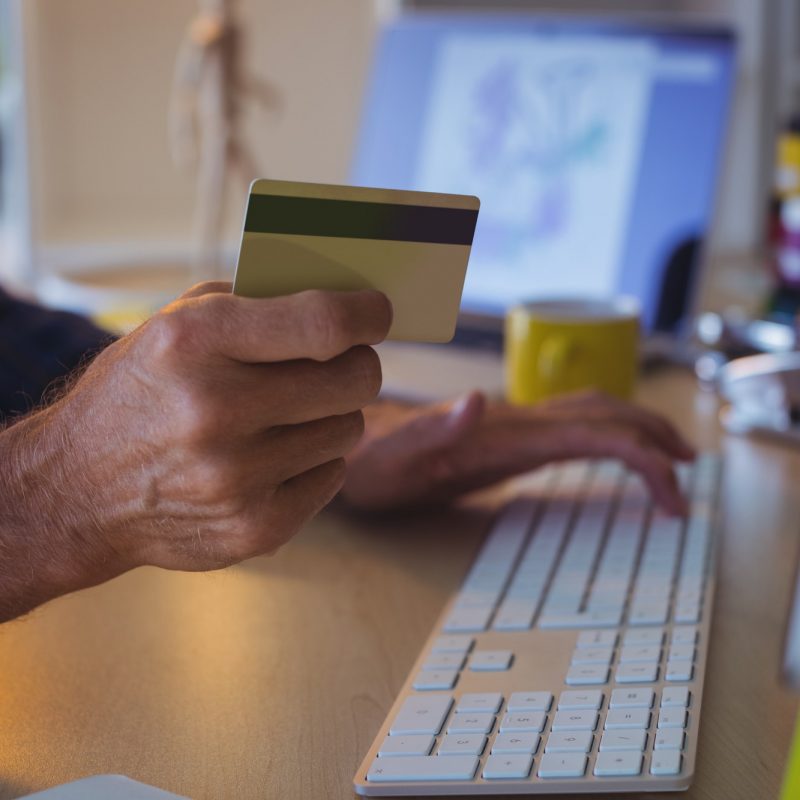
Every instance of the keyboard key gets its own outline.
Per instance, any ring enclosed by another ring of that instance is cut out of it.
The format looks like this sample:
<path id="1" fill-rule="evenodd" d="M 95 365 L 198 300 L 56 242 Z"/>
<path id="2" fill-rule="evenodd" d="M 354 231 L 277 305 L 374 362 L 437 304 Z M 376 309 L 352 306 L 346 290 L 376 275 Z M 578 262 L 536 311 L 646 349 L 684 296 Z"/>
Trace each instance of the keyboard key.
<path id="1" fill-rule="evenodd" d="M 693 664 L 689 661 L 668 661 L 666 665 L 665 674 L 666 681 L 691 681 L 693 674 Z"/>
<path id="2" fill-rule="evenodd" d="M 528 777 L 534 759 L 528 754 L 493 754 L 488 757 L 481 776 L 486 780 L 499 779 L 523 779 Z"/>
<path id="3" fill-rule="evenodd" d="M 444 632 L 477 632 L 484 631 L 492 614 L 493 606 L 484 606 L 486 607 L 462 608 L 457 608 L 452 611 L 447 618 L 443 626 Z"/>
<path id="4" fill-rule="evenodd" d="M 599 751 L 627 751 L 627 750 L 642 752 L 645 748 L 647 740 L 647 732 L 641 728 L 636 730 L 608 730 L 603 733 L 600 744 Z"/>
<path id="5" fill-rule="evenodd" d="M 578 636 L 576 644 L 576 648 L 584 648 L 607 647 L 612 648 L 616 646 L 618 636 L 616 631 L 598 630 L 582 631 Z"/>
<path id="6" fill-rule="evenodd" d="M 516 732 L 525 731 L 539 733 L 543 730 L 546 720 L 546 714 L 542 712 L 522 712 L 518 713 L 507 713 L 501 721 L 499 730 L 502 732 Z"/>
<path id="7" fill-rule="evenodd" d="M 612 709 L 608 711 L 605 722 L 605 728 L 609 730 L 632 729 L 646 729 L 649 727 L 651 715 L 648 709 Z"/>
<path id="8" fill-rule="evenodd" d="M 688 644 L 693 645 L 697 643 L 698 633 L 696 628 L 692 626 L 675 626 L 672 631 L 671 642 L 673 645 L 678 644 Z"/>
<path id="9" fill-rule="evenodd" d="M 664 632 L 663 628 L 641 628 L 639 629 L 633 629 L 626 631 L 623 640 L 623 645 L 627 646 L 642 645 L 661 645 L 664 638 Z"/>
<path id="10" fill-rule="evenodd" d="M 432 653 L 420 668 L 424 670 L 443 669 L 452 669 L 459 671 L 463 666 L 466 658 L 465 654 L 459 653 Z"/>
<path id="11" fill-rule="evenodd" d="M 472 647 L 475 641 L 472 637 L 464 635 L 453 634 L 451 635 L 440 635 L 434 641 L 431 652 L 436 653 L 467 653 Z"/>
<path id="12" fill-rule="evenodd" d="M 458 678 L 459 670 L 453 669 L 422 669 L 417 674 L 413 683 L 413 688 L 420 691 L 429 690 L 447 690 L 452 689 Z"/>
<path id="13" fill-rule="evenodd" d="M 524 753 L 533 754 L 537 751 L 541 736 L 537 733 L 532 732 L 504 733 L 502 732 L 497 734 L 494 740 L 491 751 L 494 754 Z"/>
<path id="14" fill-rule="evenodd" d="M 451 756 L 444 758 L 437 756 L 411 756 L 402 758 L 375 758 L 367 774 L 367 781 L 375 783 L 388 782 L 471 780 L 474 776 L 480 760 L 474 756 Z"/>
<path id="15" fill-rule="evenodd" d="M 484 734 L 448 734 L 443 737 L 438 750 L 439 756 L 462 755 L 473 755 L 478 756 L 482 754 L 487 740 L 487 738 Z"/>
<path id="16" fill-rule="evenodd" d="M 382 757 L 405 756 L 424 756 L 430 753 L 434 743 L 434 737 L 430 735 L 420 734 L 414 735 L 405 735 L 387 736 L 384 741 L 377 754 Z"/>
<path id="17" fill-rule="evenodd" d="M 494 723 L 494 714 L 482 712 L 474 713 L 454 714 L 448 725 L 447 734 L 460 733 L 475 733 L 488 734 L 492 730 Z"/>
<path id="18" fill-rule="evenodd" d="M 579 753 L 569 753 L 565 754 L 555 753 L 547 753 L 541 756 L 537 775 L 541 778 L 558 778 L 581 777 L 585 774 L 587 759 L 586 755 Z"/>
<path id="19" fill-rule="evenodd" d="M 597 757 L 594 769 L 594 775 L 601 777 L 628 776 L 635 776 L 641 773 L 643 758 L 641 752 L 600 752 Z"/>
<path id="20" fill-rule="evenodd" d="M 687 712 L 685 708 L 664 708 L 659 712 L 658 729 L 671 728 L 685 728 L 687 720 Z"/>
<path id="21" fill-rule="evenodd" d="M 461 696 L 456 708 L 456 713 L 467 712 L 488 712 L 493 714 L 498 711 L 504 698 L 500 692 L 491 692 L 489 693 L 466 693 Z"/>
<path id="22" fill-rule="evenodd" d="M 672 728 L 659 730 L 655 735 L 654 750 L 682 750 L 684 744 L 685 734 L 682 729 Z"/>
<path id="23" fill-rule="evenodd" d="M 677 606 L 674 613 L 675 621 L 679 623 L 697 623 L 700 621 L 701 611 L 700 606 L 697 602 L 692 604 Z"/>
<path id="24" fill-rule="evenodd" d="M 550 692 L 539 691 L 537 692 L 515 692 L 511 694 L 508 703 L 508 711 L 512 712 L 535 711 L 549 711 L 552 704 L 553 696 Z"/>
<path id="25" fill-rule="evenodd" d="M 497 614 L 492 625 L 493 630 L 506 631 L 520 631 L 530 629 L 532 625 L 538 603 L 538 597 L 527 600 L 508 600 L 504 601 Z"/>
<path id="26" fill-rule="evenodd" d="M 566 685 L 600 685 L 605 684 L 608 680 L 610 670 L 608 666 L 602 665 L 577 665 L 569 668 L 565 678 Z"/>
<path id="27" fill-rule="evenodd" d="M 651 689 L 614 689 L 611 694 L 610 709 L 621 708 L 644 708 L 648 709 L 652 707 L 654 699 L 654 691 Z"/>
<path id="28" fill-rule="evenodd" d="M 650 663 L 630 663 L 619 665 L 616 670 L 615 679 L 617 683 L 650 683 L 655 682 L 658 678 L 659 669 L 658 664 Z"/>
<path id="29" fill-rule="evenodd" d="M 684 686 L 676 686 L 672 687 L 666 687 L 663 691 L 661 701 L 661 707 L 688 707 L 690 698 L 690 692 L 688 687 Z"/>
<path id="30" fill-rule="evenodd" d="M 506 650 L 475 650 L 470 658 L 469 668 L 474 671 L 503 671 L 509 669 L 513 658 L 513 652 Z"/>
<path id="31" fill-rule="evenodd" d="M 413 695 L 406 698 L 390 729 L 391 735 L 404 734 L 424 734 L 435 735 L 439 733 L 453 703 L 452 697 L 448 694 L 432 694 L 428 695 Z"/>
<path id="32" fill-rule="evenodd" d="M 595 710 L 600 710 L 604 696 L 602 692 L 595 690 L 587 691 L 565 691 L 560 694 L 558 705 L 558 710 L 588 709 Z"/>
<path id="33" fill-rule="evenodd" d="M 694 661 L 695 657 L 695 647 L 692 645 L 674 645 L 669 648 L 668 659 L 670 662 L 675 661 L 684 661 L 682 660 Z"/>
<path id="34" fill-rule="evenodd" d="M 662 603 L 663 604 L 642 606 L 633 608 L 629 611 L 628 618 L 629 625 L 643 625 L 664 624 L 668 616 L 668 607 L 666 602 Z"/>
<path id="35" fill-rule="evenodd" d="M 595 664 L 608 666 L 611 662 L 613 655 L 613 648 L 577 648 L 574 652 L 571 661 L 572 665 L 580 665 Z"/>
<path id="36" fill-rule="evenodd" d="M 545 753 L 556 752 L 554 753 L 573 752 L 587 753 L 591 750 L 593 739 L 593 735 L 591 731 L 556 731 L 551 733 L 546 744 L 545 749 Z"/>
<path id="37" fill-rule="evenodd" d="M 597 712 L 590 710 L 572 710 L 568 711 L 557 711 L 554 717 L 552 727 L 552 731 L 578 731 L 582 730 L 591 731 L 595 730 L 599 716 Z"/>
<path id="38" fill-rule="evenodd" d="M 668 776 L 680 774 L 682 757 L 680 750 L 665 750 L 653 755 L 650 770 L 651 774 L 661 776 Z"/>
<path id="39" fill-rule="evenodd" d="M 542 613 L 538 622 L 539 627 L 546 629 L 568 629 L 590 627 L 607 628 L 615 628 L 621 623 L 621 611 L 609 610 L 590 611 L 566 613 L 558 612 L 550 612 Z"/>
<path id="40" fill-rule="evenodd" d="M 662 651 L 660 646 L 656 645 L 637 645 L 633 646 L 625 646 L 621 649 L 619 663 L 644 662 L 659 662 L 660 660 Z"/>

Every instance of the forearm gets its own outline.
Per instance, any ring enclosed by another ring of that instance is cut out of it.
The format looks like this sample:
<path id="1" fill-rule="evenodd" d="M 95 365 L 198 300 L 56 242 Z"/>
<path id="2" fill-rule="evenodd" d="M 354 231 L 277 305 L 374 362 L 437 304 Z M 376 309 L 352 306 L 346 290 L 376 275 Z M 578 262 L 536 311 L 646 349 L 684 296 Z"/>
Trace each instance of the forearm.
<path id="1" fill-rule="evenodd" d="M 97 524 L 86 501 L 86 490 L 79 483 L 84 479 L 82 466 L 72 446 L 70 432 L 58 419 L 58 404 L 24 419 L 0 432 L 0 622 L 12 619 L 55 597 L 102 581 L 121 571 L 106 554 L 100 554 L 92 542 L 98 537 Z"/>

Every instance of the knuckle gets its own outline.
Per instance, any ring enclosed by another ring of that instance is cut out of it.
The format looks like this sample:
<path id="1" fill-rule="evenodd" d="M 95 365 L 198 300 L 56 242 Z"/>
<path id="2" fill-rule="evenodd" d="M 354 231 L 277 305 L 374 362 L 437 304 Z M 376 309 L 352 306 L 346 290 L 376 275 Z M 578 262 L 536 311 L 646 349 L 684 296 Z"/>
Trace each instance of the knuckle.
<path id="1" fill-rule="evenodd" d="M 185 444 L 203 445 L 217 437 L 220 433 L 223 410 L 208 389 L 193 381 L 189 380 L 182 383 L 174 393 L 174 429 L 179 440 Z"/>
<path id="2" fill-rule="evenodd" d="M 359 394 L 369 401 L 373 400 L 378 396 L 382 383 L 382 370 L 379 356 L 373 348 L 366 346 L 358 346 L 349 351 L 352 362 L 353 374 L 352 379 L 356 384 L 359 390 Z"/>
<path id="3" fill-rule="evenodd" d="M 344 429 L 344 435 L 348 443 L 354 443 L 361 439 L 365 430 L 365 421 L 363 413 L 359 410 L 343 416 Z"/>
<path id="4" fill-rule="evenodd" d="M 146 341 L 150 356 L 155 359 L 170 361 L 176 356 L 184 353 L 196 345 L 197 331 L 190 314 L 180 307 L 173 307 L 172 309 L 159 313 L 149 320 L 146 327 Z"/>
<path id="5" fill-rule="evenodd" d="M 297 513 L 281 512 L 268 515 L 266 522 L 262 516 L 252 527 L 248 545 L 255 552 L 272 555 L 295 536 L 301 530 L 307 518 Z"/>
<path id="6" fill-rule="evenodd" d="M 325 464 L 325 467 L 328 474 L 329 482 L 327 488 L 321 493 L 325 496 L 321 505 L 327 504 L 343 487 L 345 480 L 347 468 L 345 458 L 339 458 Z"/>
<path id="7" fill-rule="evenodd" d="M 365 426 L 363 414 L 359 410 L 332 418 L 331 425 L 328 434 L 326 446 L 326 452 L 339 454 L 343 455 L 351 450 L 362 437 Z"/>
<path id="8" fill-rule="evenodd" d="M 241 518 L 247 507 L 246 499 L 242 491 L 238 472 L 233 465 L 224 459 L 216 457 L 196 458 L 185 473 L 187 492 L 195 502 L 213 510 L 215 515 L 221 517 L 234 523 Z"/>
<path id="9" fill-rule="evenodd" d="M 328 360 L 347 349 L 352 341 L 352 322 L 344 304 L 334 293 L 317 290 L 303 292 L 308 317 L 310 336 L 310 346 L 312 357 L 318 360 Z"/>
<path id="10" fill-rule="evenodd" d="M 243 513 L 226 522 L 225 541 L 224 549 L 228 560 L 235 563 L 258 554 L 264 550 L 263 521 L 260 525 Z"/>
<path id="11" fill-rule="evenodd" d="M 181 297 L 186 298 L 190 298 L 230 291 L 231 286 L 229 282 L 219 281 L 213 281 L 209 280 L 200 282 L 189 288 Z"/>

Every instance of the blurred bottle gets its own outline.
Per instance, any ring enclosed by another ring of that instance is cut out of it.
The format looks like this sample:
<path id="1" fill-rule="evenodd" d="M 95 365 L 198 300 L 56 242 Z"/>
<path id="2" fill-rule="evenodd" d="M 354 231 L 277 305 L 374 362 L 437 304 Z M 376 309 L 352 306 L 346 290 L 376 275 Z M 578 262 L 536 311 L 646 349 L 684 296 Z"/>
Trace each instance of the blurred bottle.
<path id="1" fill-rule="evenodd" d="M 777 285 L 770 303 L 771 314 L 788 321 L 797 316 L 800 305 L 800 113 L 793 116 L 780 133 L 777 144 L 774 188 L 769 227 L 769 234 L 772 270 Z"/>

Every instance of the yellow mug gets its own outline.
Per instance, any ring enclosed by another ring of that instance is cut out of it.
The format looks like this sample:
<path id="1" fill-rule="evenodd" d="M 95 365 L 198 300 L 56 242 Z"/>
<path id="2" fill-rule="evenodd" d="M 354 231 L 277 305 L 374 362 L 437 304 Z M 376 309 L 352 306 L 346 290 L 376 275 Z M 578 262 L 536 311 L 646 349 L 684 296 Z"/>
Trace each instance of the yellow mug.
<path id="1" fill-rule="evenodd" d="M 630 398 L 633 392 L 637 368 L 639 321 L 638 303 L 631 298 L 620 298 L 615 300 L 546 300 L 527 303 L 511 309 L 507 314 L 505 337 L 506 393 L 509 401 L 516 404 L 531 404 L 560 393 L 593 388 L 624 398 Z"/>

